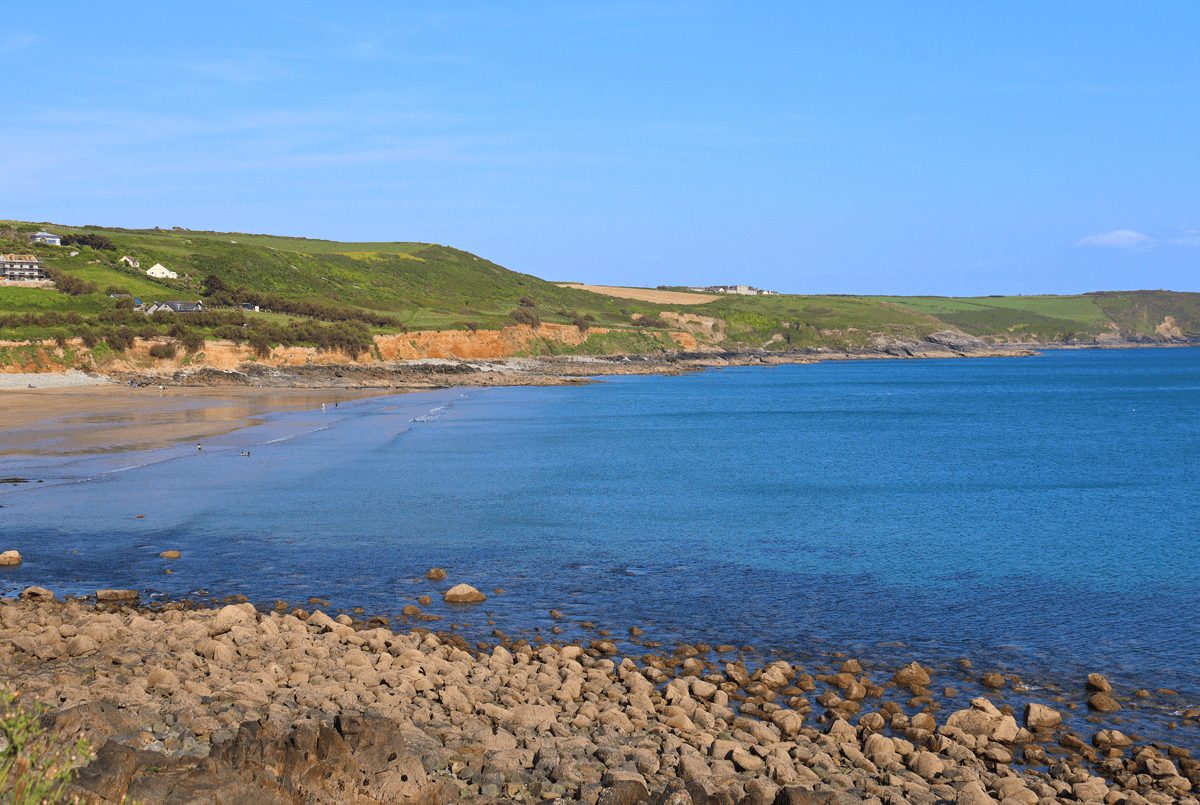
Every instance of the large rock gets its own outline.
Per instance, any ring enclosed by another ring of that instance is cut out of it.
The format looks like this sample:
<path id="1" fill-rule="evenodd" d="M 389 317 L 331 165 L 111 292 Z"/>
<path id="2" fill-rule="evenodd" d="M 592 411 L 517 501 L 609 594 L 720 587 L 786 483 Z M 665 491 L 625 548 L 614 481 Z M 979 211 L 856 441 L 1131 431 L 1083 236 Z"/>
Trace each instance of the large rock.
<path id="1" fill-rule="evenodd" d="M 893 680 L 896 684 L 908 687 L 926 687 L 930 682 L 930 677 L 927 671 L 914 661 L 909 665 L 897 671 L 893 676 Z"/>
<path id="2" fill-rule="evenodd" d="M 455 586 L 448 590 L 444 595 L 444 601 L 448 603 L 476 603 L 486 601 L 486 596 L 477 589 L 464 583 Z"/>
<path id="3" fill-rule="evenodd" d="M 90 765 L 80 770 L 76 780 L 77 788 L 115 802 L 125 797 L 135 801 L 222 805 L 229 803 L 308 803 L 312 805 L 343 805 L 362 802 L 408 802 L 441 803 L 457 798 L 458 788 L 445 781 L 429 781 L 418 753 L 409 750 L 399 724 L 388 719 L 341 715 L 331 725 L 303 721 L 283 736 L 266 722 L 245 722 L 234 738 L 214 746 L 209 758 L 186 757 L 170 758 L 158 753 L 136 750 L 109 740 Z"/>
<path id="4" fill-rule="evenodd" d="M 96 591 L 96 597 L 98 601 L 126 601 L 138 599 L 140 594 L 137 590 L 119 589 L 105 589 Z"/>
<path id="5" fill-rule="evenodd" d="M 1001 742 L 1012 742 L 1017 736 L 1019 729 L 1013 717 L 1003 714 L 986 698 L 980 697 L 972 700 L 970 709 L 953 712 L 946 720 L 946 727 L 958 729 L 967 734 L 984 737 Z"/>
<path id="6" fill-rule="evenodd" d="M 209 627 L 209 636 L 214 637 L 228 632 L 236 626 L 254 629 L 257 625 L 257 620 L 254 614 L 246 609 L 249 605 L 230 604 L 219 610 L 210 622 Z"/>
<path id="7" fill-rule="evenodd" d="M 36 601 L 54 601 L 55 597 L 54 593 L 47 589 L 39 586 L 32 586 L 25 589 L 20 595 L 21 599 Z"/>
<path id="8" fill-rule="evenodd" d="M 540 732 L 547 731 L 555 721 L 555 711 L 553 707 L 545 705 L 522 704 L 505 713 L 500 720 L 500 727 L 510 730 L 525 729 Z"/>
<path id="9" fill-rule="evenodd" d="M 1121 705 L 1112 697 L 1106 693 L 1099 692 L 1092 695 L 1087 702 L 1089 709 L 1099 712 L 1114 712 L 1121 709 Z"/>
<path id="10" fill-rule="evenodd" d="M 1047 706 L 1035 703 L 1027 703 L 1024 712 L 1024 721 L 1026 726 L 1032 729 L 1041 728 L 1052 728 L 1062 725 L 1062 715 L 1056 710 Z"/>
<path id="11" fill-rule="evenodd" d="M 0 554 L 0 566 L 13 566 L 20 565 L 23 561 L 20 553 L 15 550 L 7 550 Z"/>

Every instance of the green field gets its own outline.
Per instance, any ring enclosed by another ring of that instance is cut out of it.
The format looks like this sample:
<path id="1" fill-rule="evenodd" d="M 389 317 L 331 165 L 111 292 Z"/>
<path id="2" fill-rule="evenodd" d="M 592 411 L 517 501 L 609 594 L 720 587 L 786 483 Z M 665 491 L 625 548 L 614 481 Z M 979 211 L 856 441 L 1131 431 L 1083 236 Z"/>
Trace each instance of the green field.
<path id="1" fill-rule="evenodd" d="M 94 317 L 115 306 L 107 292 L 120 289 L 146 302 L 205 298 L 209 307 L 248 301 L 271 312 L 248 318 L 279 336 L 280 328 L 298 319 L 317 318 L 330 322 L 360 317 L 376 333 L 430 329 L 499 328 L 519 322 L 541 321 L 615 330 L 614 334 L 593 333 L 580 351 L 638 351 L 670 348 L 660 335 L 674 326 L 661 317 L 667 311 L 719 319 L 719 328 L 688 326 L 701 344 L 732 348 L 858 347 L 906 338 L 921 339 L 935 331 L 953 328 L 994 341 L 1079 342 L 1114 334 L 1159 340 L 1200 336 L 1200 295 L 1157 291 L 1114 292 L 1070 296 L 950 297 L 840 296 L 726 296 L 704 304 L 672 305 L 617 298 L 557 285 L 448 246 L 414 242 L 350 243 L 256 234 L 61 226 L 53 223 L 0 222 L 0 230 L 27 232 L 42 228 L 65 235 L 99 235 L 101 248 L 32 246 L 18 237 L 0 239 L 0 251 L 35 252 L 47 265 L 94 286 L 94 292 L 75 297 L 38 289 L 0 288 L 0 312 L 72 312 Z M 144 270 L 158 261 L 180 275 L 179 279 L 159 281 L 146 276 Z M 40 326 L 24 321 L 0 333 L 0 338 L 27 337 Z M 122 254 L 138 258 L 140 270 L 117 263 Z M 1168 316 L 1174 324 L 1164 330 Z"/>

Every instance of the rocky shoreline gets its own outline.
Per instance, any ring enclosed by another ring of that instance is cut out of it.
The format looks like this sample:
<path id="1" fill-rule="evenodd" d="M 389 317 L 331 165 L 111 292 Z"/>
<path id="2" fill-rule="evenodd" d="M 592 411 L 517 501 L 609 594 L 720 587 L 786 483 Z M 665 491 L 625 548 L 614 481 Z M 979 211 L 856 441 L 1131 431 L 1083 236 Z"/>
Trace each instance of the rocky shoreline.
<path id="1" fill-rule="evenodd" d="M 558 385 L 585 382 L 587 378 L 611 375 L 680 374 L 719 367 L 817 363 L 832 360 L 907 359 L 971 357 L 1019 357 L 1035 355 L 1037 351 L 1024 345 L 996 346 L 954 330 L 932 334 L 925 340 L 880 341 L 869 348 L 846 350 L 815 348 L 788 350 L 761 349 L 688 351 L 602 356 L 570 355 L 482 359 L 458 358 L 352 364 L 320 364 L 272 365 L 245 361 L 232 370 L 201 366 L 167 371 L 137 371 L 112 373 L 117 381 L 172 386 L 245 386 L 249 387 L 426 389 L 450 386 Z"/>
<path id="2" fill-rule="evenodd" d="M 188 601 L 140 606 L 137 591 L 98 591 L 96 598 L 60 600 L 37 586 L 0 602 L 0 673 L 26 704 L 39 701 L 50 710 L 44 721 L 63 742 L 85 736 L 99 753 L 76 777 L 76 792 L 96 802 L 193 803 L 416 803 L 580 801 L 605 805 L 797 805 L 862 802 L 874 805 L 1116 803 L 1197 803 L 1200 767 L 1187 748 L 1120 733 L 1119 707 L 1131 701 L 1094 673 L 1049 705 L 1017 700 L 1000 674 L 982 674 L 984 692 L 965 709 L 941 714 L 940 672 L 915 662 L 888 669 L 842 656 L 831 667 L 756 661 L 733 646 L 682 645 L 670 647 L 596 631 L 594 640 L 555 642 L 560 629 L 519 641 L 497 632 L 495 642 L 470 644 L 452 629 L 436 631 L 438 606 L 470 618 L 487 617 L 486 595 L 461 585 L 406 606 L 399 618 L 327 613 L 277 603 L 269 612 L 235 600 L 207 609 Z M 1063 727 L 1063 714 L 1078 709 L 1092 714 L 1093 734 Z M 1195 738 L 1200 710 L 1180 712 L 1180 738 Z"/>

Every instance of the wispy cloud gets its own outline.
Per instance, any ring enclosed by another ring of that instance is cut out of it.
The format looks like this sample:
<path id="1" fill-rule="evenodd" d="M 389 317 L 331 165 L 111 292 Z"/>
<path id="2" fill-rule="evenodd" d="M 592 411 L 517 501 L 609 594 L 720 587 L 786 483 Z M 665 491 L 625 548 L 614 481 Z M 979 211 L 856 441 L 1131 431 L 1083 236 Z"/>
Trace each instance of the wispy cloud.
<path id="1" fill-rule="evenodd" d="M 1192 247 L 1200 247 L 1200 230 L 1189 227 L 1181 227 L 1179 236 L 1170 239 L 1166 242 L 1173 245 Z"/>
<path id="2" fill-rule="evenodd" d="M 1132 230 L 1119 230 L 1111 232 L 1098 234 L 1086 237 L 1074 244 L 1078 247 L 1106 247 L 1129 248 L 1143 248 L 1153 245 L 1154 240 L 1148 236 Z"/>

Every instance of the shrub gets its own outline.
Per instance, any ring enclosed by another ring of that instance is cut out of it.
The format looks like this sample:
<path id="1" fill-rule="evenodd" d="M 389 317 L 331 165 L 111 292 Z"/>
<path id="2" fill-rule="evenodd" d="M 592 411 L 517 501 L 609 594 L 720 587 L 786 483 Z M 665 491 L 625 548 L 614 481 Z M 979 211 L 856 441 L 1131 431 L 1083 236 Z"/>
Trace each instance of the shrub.
<path id="1" fill-rule="evenodd" d="M 573 323 L 581 333 L 586 332 L 589 328 L 589 323 L 586 319 L 576 315 L 573 319 Z"/>
<path id="2" fill-rule="evenodd" d="M 150 357 L 158 359 L 172 359 L 177 355 L 177 350 L 175 344 L 165 343 L 153 344 L 149 349 L 149 353 Z"/>
<path id="3" fill-rule="evenodd" d="M 0 801 L 17 805 L 38 805 L 63 801 L 74 769 L 90 761 L 91 755 L 86 741 L 81 740 L 70 746 L 55 744 L 53 734 L 46 732 L 40 725 L 41 705 L 28 711 L 15 705 L 15 694 L 4 688 L 0 688 L 0 736 L 6 738 L 7 745 L 0 755 Z"/>
<path id="4" fill-rule="evenodd" d="M 132 346 L 135 338 L 134 332 L 125 326 L 107 331 L 104 336 L 104 340 L 115 352 L 122 352 Z"/>
<path id="5" fill-rule="evenodd" d="M 256 332 L 249 336 L 248 342 L 253 351 L 255 358 L 264 359 L 270 356 L 272 350 L 270 338 L 264 333 Z"/>
<path id="6" fill-rule="evenodd" d="M 183 347 L 186 352 L 191 353 L 195 352 L 203 348 L 205 343 L 205 338 L 203 333 L 193 330 L 187 330 L 183 335 L 178 337 L 179 344 Z"/>
<path id="7" fill-rule="evenodd" d="M 535 301 L 528 297 L 521 297 L 519 301 L 519 305 L 526 308 L 536 308 L 536 304 Z"/>
<path id="8" fill-rule="evenodd" d="M 526 325 L 536 330 L 540 325 L 540 320 L 537 315 L 527 308 L 522 307 L 517 309 L 511 314 L 513 319 L 519 324 Z"/>

